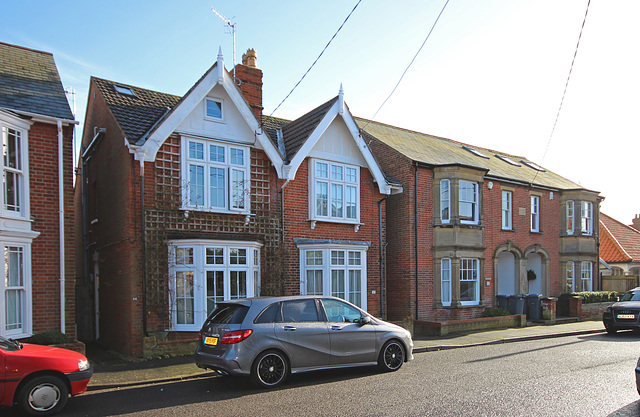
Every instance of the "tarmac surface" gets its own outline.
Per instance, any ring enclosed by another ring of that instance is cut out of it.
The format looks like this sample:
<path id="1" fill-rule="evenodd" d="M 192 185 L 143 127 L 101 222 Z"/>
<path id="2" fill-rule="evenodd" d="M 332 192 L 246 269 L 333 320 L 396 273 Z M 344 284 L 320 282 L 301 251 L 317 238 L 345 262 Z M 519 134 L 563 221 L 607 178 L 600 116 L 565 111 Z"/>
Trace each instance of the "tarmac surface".
<path id="1" fill-rule="evenodd" d="M 87 356 L 94 369 L 94 374 L 88 386 L 89 391 L 101 390 L 206 377 L 216 374 L 211 371 L 206 371 L 197 367 L 192 356 L 188 356 L 134 361 L 103 350 L 96 346 L 88 345 L 87 350 Z M 540 339 L 596 333 L 600 333 L 605 331 L 602 321 L 583 321 L 578 322 L 548 325 L 536 325 L 529 323 L 527 327 L 484 331 L 466 334 L 456 334 L 449 336 L 414 339 L 414 354 L 449 349 L 454 349 L 491 344 L 521 342 Z"/>

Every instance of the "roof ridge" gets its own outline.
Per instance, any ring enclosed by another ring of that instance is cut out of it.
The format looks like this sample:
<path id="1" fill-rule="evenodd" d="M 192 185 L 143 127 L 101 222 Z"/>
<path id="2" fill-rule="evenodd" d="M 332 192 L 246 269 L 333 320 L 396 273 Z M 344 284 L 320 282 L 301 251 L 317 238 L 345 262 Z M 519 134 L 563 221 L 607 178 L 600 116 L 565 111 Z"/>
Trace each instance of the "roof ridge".
<path id="1" fill-rule="evenodd" d="M 621 222 L 614 218 L 606 214 L 607 213 L 600 212 L 600 214 L 606 217 L 611 220 L 635 233 L 636 233 L 640 234 L 640 230 L 638 230 L 632 226 L 626 224 Z"/>
<path id="2" fill-rule="evenodd" d="M 8 43 L 0 41 L 0 44 L 25 50 L 33 52 L 40 53 L 52 56 L 53 58 L 53 53 L 45 51 L 38 50 L 31 48 L 25 47 L 18 45 Z"/>

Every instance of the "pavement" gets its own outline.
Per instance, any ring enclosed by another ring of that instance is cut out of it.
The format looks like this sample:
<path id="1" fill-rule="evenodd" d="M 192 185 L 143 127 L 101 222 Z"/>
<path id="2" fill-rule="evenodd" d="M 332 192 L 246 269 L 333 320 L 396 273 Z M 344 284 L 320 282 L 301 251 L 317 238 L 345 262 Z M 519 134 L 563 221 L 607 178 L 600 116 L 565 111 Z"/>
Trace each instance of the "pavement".
<path id="1" fill-rule="evenodd" d="M 94 345 L 87 345 L 87 356 L 94 369 L 94 374 L 88 386 L 88 391 L 93 391 L 191 379 L 214 376 L 215 372 L 202 370 L 196 366 L 192 356 L 175 357 L 145 360 L 133 360 L 123 357 Z M 537 325 L 529 322 L 527 327 L 493 330 L 464 334 L 456 334 L 448 336 L 414 339 L 414 354 L 435 351 L 494 344 L 520 342 L 550 338 L 598 333 L 605 331 L 602 321 L 583 321 L 577 322 L 549 325 Z"/>

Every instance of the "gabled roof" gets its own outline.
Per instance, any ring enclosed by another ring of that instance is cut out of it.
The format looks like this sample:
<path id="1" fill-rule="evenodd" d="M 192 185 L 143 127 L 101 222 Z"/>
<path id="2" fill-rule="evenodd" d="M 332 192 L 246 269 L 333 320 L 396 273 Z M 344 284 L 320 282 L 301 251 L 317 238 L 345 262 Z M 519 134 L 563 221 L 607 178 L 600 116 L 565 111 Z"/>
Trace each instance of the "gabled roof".
<path id="1" fill-rule="evenodd" d="M 20 113 L 40 115 L 70 121 L 74 120 L 54 59 L 51 53 L 34 50 L 0 42 L 0 107 Z"/>
<path id="2" fill-rule="evenodd" d="M 600 257 L 605 261 L 609 263 L 615 263 L 640 261 L 640 232 L 632 227 L 624 224 L 601 212 L 600 215 Z"/>
<path id="3" fill-rule="evenodd" d="M 177 104 L 181 98 L 174 95 L 162 93 L 108 80 L 91 77 L 91 82 L 97 87 L 114 117 L 130 143 L 135 143 L 156 124 L 158 120 Z M 124 94 L 116 91 L 116 86 L 129 88 L 135 95 Z"/>
<path id="4" fill-rule="evenodd" d="M 526 158 L 475 146 L 435 136 L 408 130 L 360 118 L 356 118 L 359 127 L 369 134 L 401 153 L 411 160 L 420 163 L 431 166 L 462 165 L 489 171 L 486 176 L 529 184 L 563 190 L 585 189 L 582 186 L 535 164 Z"/>
<path id="5" fill-rule="evenodd" d="M 326 115 L 329 110 L 338 99 L 338 95 L 332 99 L 312 110 L 306 114 L 288 124 L 282 128 L 283 137 L 287 155 L 286 160 L 292 160 L 300 149 L 305 143 Z"/>

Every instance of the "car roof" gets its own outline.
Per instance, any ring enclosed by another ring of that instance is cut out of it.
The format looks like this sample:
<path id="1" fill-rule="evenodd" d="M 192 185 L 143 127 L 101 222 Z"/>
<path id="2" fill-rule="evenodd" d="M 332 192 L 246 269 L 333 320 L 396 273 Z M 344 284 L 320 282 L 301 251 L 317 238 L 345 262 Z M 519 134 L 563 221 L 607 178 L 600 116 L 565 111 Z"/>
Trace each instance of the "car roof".
<path id="1" fill-rule="evenodd" d="M 290 296 L 264 296 L 233 300 L 227 300 L 219 304 L 239 304 L 243 305 L 248 306 L 255 304 L 259 307 L 266 306 L 275 302 L 296 300 L 313 299 L 333 299 L 343 301 L 345 300 L 330 296 L 314 295 L 292 295 Z"/>

